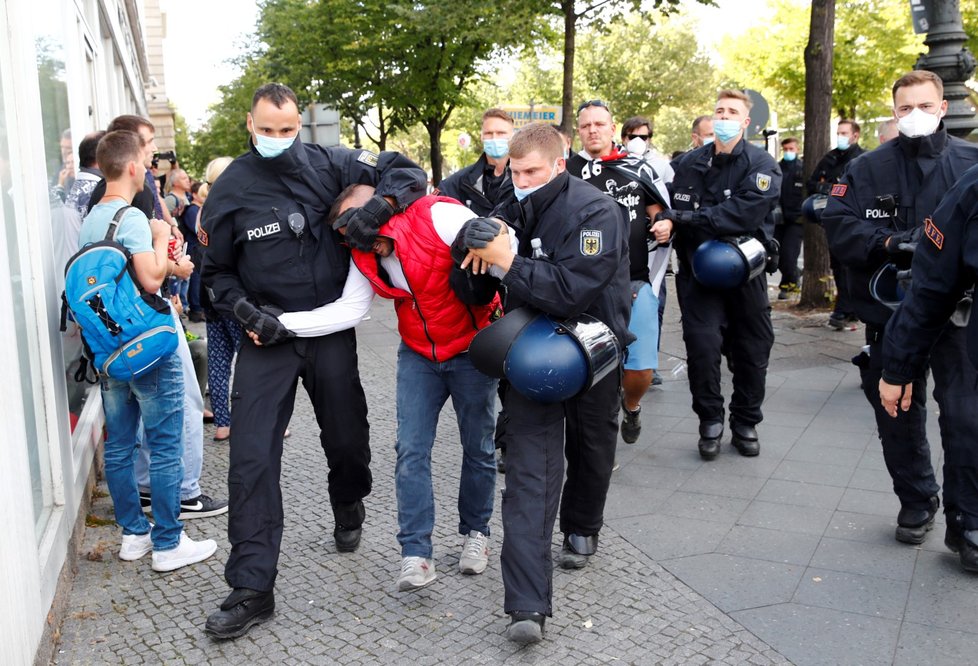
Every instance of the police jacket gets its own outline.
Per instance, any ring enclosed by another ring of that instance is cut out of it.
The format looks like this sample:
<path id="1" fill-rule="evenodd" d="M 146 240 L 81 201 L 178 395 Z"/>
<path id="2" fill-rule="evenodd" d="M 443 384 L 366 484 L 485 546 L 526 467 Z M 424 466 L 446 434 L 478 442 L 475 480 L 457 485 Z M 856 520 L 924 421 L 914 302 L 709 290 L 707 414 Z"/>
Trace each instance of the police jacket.
<path id="1" fill-rule="evenodd" d="M 507 288 L 505 304 L 507 310 L 528 304 L 557 318 L 569 318 L 583 313 L 590 314 L 604 323 L 614 332 L 623 349 L 635 339 L 628 329 L 631 306 L 626 218 L 620 205 L 593 186 L 569 175 L 566 170 L 521 202 L 514 201 L 493 212 L 515 229 L 519 240 L 518 254 L 501 282 Z M 546 258 L 532 259 L 531 241 L 539 237 Z"/>
<path id="2" fill-rule="evenodd" d="M 912 261 L 913 277 L 909 293 L 887 324 L 883 345 L 883 378 L 893 384 L 902 384 L 924 377 L 931 349 L 965 291 L 974 286 L 978 275 L 978 168 L 970 168 L 944 197 L 932 217 L 925 221 L 923 233 Z M 967 326 L 967 352 L 972 364 L 978 369 L 978 317 L 972 315 Z"/>
<path id="3" fill-rule="evenodd" d="M 800 222 L 801 212 L 801 206 L 804 199 L 803 161 L 798 158 L 792 161 L 781 160 L 779 164 L 782 174 L 782 182 L 779 201 L 782 212 L 784 223 L 795 223 Z"/>
<path id="4" fill-rule="evenodd" d="M 394 251 L 411 291 L 396 288 L 385 276 L 378 254 L 353 249 L 352 256 L 357 268 L 367 277 L 377 295 L 394 300 L 398 319 L 398 330 L 405 345 L 417 353 L 435 362 L 445 361 L 466 351 L 475 334 L 490 323 L 490 318 L 500 305 L 498 297 L 490 291 L 492 301 L 483 305 L 468 305 L 458 298 L 453 290 L 451 276 L 457 269 L 451 255 L 450 247 L 436 231 L 432 218 L 432 206 L 439 202 L 446 202 L 468 214 L 455 200 L 446 197 L 426 196 L 409 206 L 403 213 L 393 216 L 380 230 L 380 234 L 394 240 Z"/>
<path id="5" fill-rule="evenodd" d="M 494 168 L 489 165 L 486 155 L 483 153 L 477 162 L 456 172 L 442 181 L 438 187 L 438 191 L 441 195 L 453 198 L 459 201 L 482 217 L 488 216 L 497 205 L 504 203 L 509 199 L 513 198 L 513 185 L 508 163 L 504 170 L 502 181 L 495 193 L 487 193 L 484 180 L 487 168 Z"/>
<path id="6" fill-rule="evenodd" d="M 808 194 L 829 194 L 832 185 L 840 181 L 847 166 L 852 160 L 866 152 L 861 146 L 855 144 L 844 150 L 832 149 L 818 162 L 807 184 Z"/>
<path id="7" fill-rule="evenodd" d="M 731 154 L 715 153 L 715 144 L 709 144 L 693 150 L 677 158 L 676 173 L 671 186 L 673 209 L 694 212 L 693 222 L 678 224 L 674 243 L 682 266 L 690 271 L 692 255 L 703 241 L 724 237 L 752 236 L 765 241 L 773 236 L 773 230 L 770 226 L 770 213 L 777 204 L 781 187 L 781 172 L 775 160 L 766 152 L 742 139 L 735 146 Z"/>
<path id="8" fill-rule="evenodd" d="M 853 161 L 839 183 L 832 188 L 822 218 L 831 251 L 847 267 L 848 283 L 854 311 L 864 323 L 881 329 L 892 314 L 891 310 L 874 299 L 870 294 L 869 283 L 876 270 L 890 259 L 883 243 L 894 231 L 910 229 L 922 225 L 957 179 L 971 166 L 978 163 L 978 147 L 947 134 L 943 123 L 933 135 L 911 139 L 901 135 Z"/>
<path id="9" fill-rule="evenodd" d="M 232 319 L 234 302 L 245 296 L 258 305 L 273 305 L 287 312 L 310 310 L 335 300 L 341 295 L 349 267 L 349 251 L 326 220 L 335 197 L 347 186 L 358 183 L 375 185 L 377 195 L 393 197 L 401 208 L 425 194 L 426 174 L 408 159 L 395 152 L 373 153 L 339 147 L 326 148 L 303 143 L 297 137 L 291 147 L 276 158 L 264 159 L 253 149 L 233 161 L 212 187 L 202 211 L 198 238 L 204 248 L 202 280 L 211 293 L 215 309 Z"/>

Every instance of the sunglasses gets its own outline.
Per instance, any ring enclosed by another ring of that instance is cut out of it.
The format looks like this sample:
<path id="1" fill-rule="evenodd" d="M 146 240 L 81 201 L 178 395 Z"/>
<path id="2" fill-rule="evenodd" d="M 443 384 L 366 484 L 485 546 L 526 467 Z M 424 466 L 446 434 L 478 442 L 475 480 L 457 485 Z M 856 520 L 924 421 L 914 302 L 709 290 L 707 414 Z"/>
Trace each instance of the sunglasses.
<path id="1" fill-rule="evenodd" d="M 603 101 L 599 99 L 595 99 L 593 100 L 585 101 L 578 107 L 577 112 L 579 113 L 586 108 L 594 106 L 595 107 L 601 107 L 610 110 L 609 106 Z"/>
<path id="2" fill-rule="evenodd" d="M 642 140 L 647 141 L 651 138 L 651 135 L 637 134 L 625 134 L 626 138 L 629 140 L 635 139 L 637 138 Z"/>

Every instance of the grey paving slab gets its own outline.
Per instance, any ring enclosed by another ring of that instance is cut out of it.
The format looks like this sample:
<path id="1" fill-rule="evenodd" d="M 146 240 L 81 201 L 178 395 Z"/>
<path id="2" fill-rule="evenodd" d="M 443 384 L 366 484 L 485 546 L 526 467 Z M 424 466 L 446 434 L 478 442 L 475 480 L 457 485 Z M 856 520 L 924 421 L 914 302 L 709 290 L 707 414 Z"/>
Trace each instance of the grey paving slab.
<path id="1" fill-rule="evenodd" d="M 840 487 L 777 479 L 769 479 L 756 497 L 757 500 L 768 502 L 828 509 L 835 509 L 846 489 Z"/>
<path id="2" fill-rule="evenodd" d="M 735 525 L 727 534 L 717 547 L 715 552 L 789 564 L 807 566 L 819 543 L 820 537 L 816 535 L 811 535 L 740 525 Z"/>
<path id="3" fill-rule="evenodd" d="M 804 567 L 758 559 L 715 553 L 662 561 L 663 566 L 689 584 L 723 611 L 727 612 L 776 604 L 790 601 L 804 571 Z"/>
<path id="4" fill-rule="evenodd" d="M 850 540 L 825 537 L 821 541 L 811 561 L 812 566 L 836 571 L 875 576 L 901 581 L 909 581 L 913 575 L 919 549 L 905 544 L 872 544 Z"/>
<path id="5" fill-rule="evenodd" d="M 959 664 L 963 660 L 973 660 L 977 644 L 973 633 L 941 629 L 911 622 L 903 622 L 893 662 L 897 666 L 912 666 L 922 664 Z"/>
<path id="6" fill-rule="evenodd" d="M 828 537 L 853 540 L 867 543 L 891 546 L 895 543 L 894 534 L 896 526 L 896 514 L 889 517 L 871 514 L 835 511 L 824 534 Z"/>
<path id="7" fill-rule="evenodd" d="M 804 574 L 792 601 L 804 605 L 820 607 L 890 619 L 901 620 L 905 611 L 910 585 L 909 581 L 895 581 L 891 578 L 884 578 L 817 568 L 808 568 Z"/>
<path id="8" fill-rule="evenodd" d="M 866 513 L 884 516 L 896 516 L 900 509 L 900 501 L 891 490 L 866 490 L 852 487 L 846 489 L 838 508 L 843 511 L 858 513 Z"/>
<path id="9" fill-rule="evenodd" d="M 729 531 L 730 526 L 712 521 L 689 519 L 678 520 L 674 517 L 658 514 L 644 516 L 607 520 L 607 524 L 647 555 L 657 561 L 686 556 L 713 552 Z"/>
<path id="10" fill-rule="evenodd" d="M 825 462 L 815 462 L 786 459 L 771 474 L 772 478 L 824 485 L 831 485 L 839 487 L 845 487 L 852 475 L 853 471 L 851 467 Z"/>
<path id="11" fill-rule="evenodd" d="M 809 534 L 822 535 L 832 515 L 832 511 L 828 509 L 802 506 L 796 506 L 755 500 L 748 507 L 741 516 L 738 523 L 744 525 Z"/>
<path id="12" fill-rule="evenodd" d="M 787 453 L 785 458 L 789 460 L 814 463 L 822 463 L 850 467 L 854 467 L 862 457 L 863 451 L 856 448 L 848 448 L 832 446 L 814 446 L 806 442 L 796 442 Z"/>
<path id="13" fill-rule="evenodd" d="M 730 615 L 763 640 L 780 646 L 780 651 L 793 663 L 799 666 L 836 666 L 840 664 L 883 665 L 891 663 L 899 635 L 900 621 L 824 608 L 791 603 L 734 612 Z"/>
<path id="14" fill-rule="evenodd" d="M 659 512 L 666 515 L 684 519 L 689 518 L 721 523 L 732 527 L 748 504 L 748 500 L 742 499 L 723 497 L 711 494 L 696 493 L 679 490 L 671 494 L 659 507 Z"/>
<path id="15" fill-rule="evenodd" d="M 680 488 L 684 491 L 710 494 L 733 498 L 750 499 L 756 496 L 765 483 L 765 479 L 758 477 L 732 473 L 727 468 L 716 465 L 703 465 L 687 478 Z"/>

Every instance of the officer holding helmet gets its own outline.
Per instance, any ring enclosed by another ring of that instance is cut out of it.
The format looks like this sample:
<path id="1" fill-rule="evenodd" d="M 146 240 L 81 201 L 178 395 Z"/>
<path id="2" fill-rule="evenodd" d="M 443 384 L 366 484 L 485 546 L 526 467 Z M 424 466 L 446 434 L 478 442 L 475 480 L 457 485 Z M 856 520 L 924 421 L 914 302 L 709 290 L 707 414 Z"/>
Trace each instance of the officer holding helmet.
<path id="1" fill-rule="evenodd" d="M 698 449 L 705 461 L 717 457 L 724 428 L 724 401 L 721 391 L 721 347 L 728 351 L 733 373 L 733 394 L 729 404 L 733 446 L 744 456 L 757 456 L 760 449 L 755 427 L 761 420 L 768 360 L 774 337 L 764 272 L 743 282 L 727 280 L 721 263 L 737 253 L 728 242 L 717 243 L 718 239 L 732 239 L 735 244 L 769 235 L 761 227 L 780 198 L 781 172 L 771 155 L 744 140 L 744 131 L 749 125 L 750 98 L 738 90 L 720 90 L 713 118 L 714 142 L 695 149 L 677 158 L 672 186 L 672 209 L 660 212 L 652 229 L 655 234 L 664 225 L 676 225 L 675 245 L 679 259 L 676 287 L 681 311 L 693 408 L 700 420 Z M 707 263 L 716 258 L 711 271 L 695 275 L 694 258 L 702 245 Z"/>
<path id="2" fill-rule="evenodd" d="M 231 548 L 224 575 L 233 592 L 207 620 L 205 631 L 216 638 L 235 638 L 271 616 L 274 609 L 274 587 L 283 528 L 282 494 L 279 483 L 284 432 L 292 414 L 297 384 L 300 376 L 315 410 L 329 467 L 328 490 L 335 520 L 334 539 L 338 551 L 354 551 L 359 544 L 364 516 L 363 499 L 372 489 L 366 401 L 358 373 L 354 320 L 328 334 L 296 338 L 275 316 L 283 311 L 306 311 L 350 297 L 348 286 L 358 274 L 338 233 L 325 223 L 335 196 L 352 183 L 376 184 L 376 194 L 362 206 L 343 213 L 347 243 L 369 251 L 380 228 L 398 208 L 406 206 L 424 194 L 426 176 L 414 163 L 396 153 L 380 153 L 304 144 L 298 137 L 300 120 L 295 92 L 282 84 L 266 84 L 256 91 L 247 121 L 251 150 L 233 161 L 211 188 L 197 235 L 205 250 L 202 278 L 215 308 L 223 315 L 240 321 L 251 339 L 242 343 L 235 370 L 228 481 L 230 493 L 228 532 Z"/>
<path id="3" fill-rule="evenodd" d="M 881 405 L 879 387 L 889 329 L 886 325 L 898 303 L 882 304 L 870 292 L 873 276 L 890 262 L 898 269 L 910 268 L 914 244 L 930 242 L 932 215 L 951 186 L 972 166 L 978 163 L 978 147 L 948 134 L 941 120 L 947 108 L 941 78 L 929 71 L 913 71 L 896 80 L 892 90 L 894 114 L 898 122 L 900 136 L 851 162 L 841 181 L 832 188 L 822 218 L 831 248 L 848 272 L 850 293 L 856 314 L 866 325 L 867 352 L 853 360 L 860 368 L 864 394 L 874 410 L 885 462 L 901 505 L 894 538 L 908 544 L 922 544 L 939 508 L 938 490 L 925 431 L 926 409 L 926 379 L 923 372 L 900 378 L 913 381 L 911 405 L 892 419 Z M 940 407 L 939 422 L 948 465 L 953 465 L 960 452 L 973 448 L 974 433 L 978 431 L 978 377 L 966 358 L 964 332 L 952 325 L 944 325 L 929 361 L 935 384 L 934 395 Z M 948 482 L 945 488 L 945 508 L 950 526 L 952 514 L 962 510 L 961 504 L 976 501 L 957 496 L 960 487 Z M 971 506 L 971 529 L 978 527 L 978 506 Z"/>
<path id="4" fill-rule="evenodd" d="M 558 320 L 589 313 L 612 331 L 621 350 L 634 339 L 627 329 L 630 309 L 627 232 L 622 210 L 614 200 L 565 171 L 563 137 L 550 125 L 532 124 L 515 134 L 510 144 L 510 166 L 517 201 L 496 210 L 496 217 L 505 221 L 518 237 L 518 251 L 511 250 L 509 230 L 494 219 L 478 218 L 467 223 L 456 240 L 471 251 L 461 265 L 480 272 L 487 263 L 506 288 L 506 312 L 526 304 Z M 613 466 L 618 428 L 617 417 L 621 379 L 617 368 L 583 393 L 559 402 L 547 403 L 524 396 L 511 384 L 504 393 L 503 406 L 509 419 L 506 431 L 507 479 L 502 508 L 504 534 L 501 562 L 505 593 L 505 611 L 512 616 L 506 638 L 525 644 L 542 639 L 545 617 L 552 614 L 552 573 L 551 538 L 560 500 L 561 529 L 581 550 L 595 551 Z M 561 500 L 565 453 L 568 462 Z M 667 228 L 660 232 L 663 242 L 668 236 Z M 492 326 L 505 324 L 509 314 Z"/>

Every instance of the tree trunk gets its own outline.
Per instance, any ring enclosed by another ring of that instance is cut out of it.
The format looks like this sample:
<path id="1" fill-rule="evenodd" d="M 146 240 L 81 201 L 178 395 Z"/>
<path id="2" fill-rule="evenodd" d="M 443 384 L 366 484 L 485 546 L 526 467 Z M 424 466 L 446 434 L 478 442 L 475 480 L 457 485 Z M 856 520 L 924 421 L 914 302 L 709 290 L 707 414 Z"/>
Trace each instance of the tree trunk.
<path id="1" fill-rule="evenodd" d="M 430 145 L 431 181 L 433 186 L 437 187 L 440 182 L 442 174 L 443 157 L 440 142 L 442 127 L 437 118 L 432 119 L 426 119 L 424 123 L 429 135 Z"/>
<path id="2" fill-rule="evenodd" d="M 835 0 L 812 0 L 809 40 L 804 53 L 806 72 L 805 124 L 804 141 L 806 157 L 804 164 L 804 179 L 808 180 L 821 156 L 830 149 L 830 124 L 832 108 L 833 47 L 834 39 Z M 804 267 L 800 308 L 823 308 L 831 304 L 831 290 L 827 288 L 830 269 L 828 246 L 824 230 L 817 225 L 806 222 L 804 236 Z"/>
<path id="3" fill-rule="evenodd" d="M 563 130 L 573 137 L 576 119 L 573 114 L 574 104 L 573 98 L 574 94 L 573 85 L 575 53 L 576 47 L 576 23 L 575 4 L 574 0 L 561 0 L 561 7 L 564 17 L 564 49 L 562 107 L 562 119 L 561 126 Z"/>

